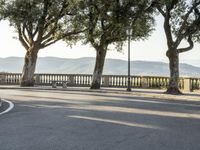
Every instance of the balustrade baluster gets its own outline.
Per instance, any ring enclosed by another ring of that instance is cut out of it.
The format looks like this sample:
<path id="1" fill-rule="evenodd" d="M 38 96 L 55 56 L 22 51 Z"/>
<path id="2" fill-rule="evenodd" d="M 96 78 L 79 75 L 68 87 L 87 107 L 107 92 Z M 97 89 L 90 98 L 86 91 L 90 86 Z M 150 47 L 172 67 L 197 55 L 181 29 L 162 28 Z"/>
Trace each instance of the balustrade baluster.
<path id="1" fill-rule="evenodd" d="M 131 81 L 130 79 L 131 83 L 131 88 L 134 88 L 136 86 L 137 82 L 137 77 L 135 76 L 131 76 Z"/>
<path id="2" fill-rule="evenodd" d="M 115 86 L 117 86 L 117 76 L 115 76 Z"/>
<path id="3" fill-rule="evenodd" d="M 123 78 L 121 75 L 119 81 L 119 86 L 122 87 L 123 86 L 122 82 Z"/>
<path id="4" fill-rule="evenodd" d="M 86 78 L 85 74 L 82 78 L 83 82 L 82 83 L 84 86 L 86 83 L 85 78 Z"/>
<path id="5" fill-rule="evenodd" d="M 138 81 L 138 77 L 135 77 L 135 82 L 133 86 L 136 87 L 137 87 L 137 86 L 139 82 Z"/>
<path id="6" fill-rule="evenodd" d="M 117 82 L 116 86 L 118 86 L 119 88 L 120 84 L 120 77 L 117 77 Z"/>

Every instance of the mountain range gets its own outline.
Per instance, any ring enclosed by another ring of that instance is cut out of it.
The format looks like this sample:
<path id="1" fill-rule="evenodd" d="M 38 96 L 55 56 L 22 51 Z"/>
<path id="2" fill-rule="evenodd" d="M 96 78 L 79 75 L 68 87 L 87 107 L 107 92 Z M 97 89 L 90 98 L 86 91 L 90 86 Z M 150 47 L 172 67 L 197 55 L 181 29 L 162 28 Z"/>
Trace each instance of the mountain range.
<path id="1" fill-rule="evenodd" d="M 36 73 L 56 73 L 77 74 L 92 74 L 93 72 L 94 67 L 95 63 L 95 58 L 89 57 L 80 58 L 74 59 L 63 58 L 51 57 L 42 57 L 38 58 L 36 69 Z M 168 63 L 161 62 L 147 61 L 131 61 L 131 75 L 136 75 L 163 76 L 169 76 L 169 67 Z M 118 59 L 106 59 L 103 74 L 111 75 L 126 75 L 127 73 L 127 61 Z M 0 72 L 21 73 L 23 65 L 24 59 L 25 58 L 19 57 L 9 57 L 5 58 L 0 58 Z M 180 76 L 184 76 L 199 77 L 200 75 L 200 67 L 193 66 L 185 63 L 181 63 L 180 66 Z"/>

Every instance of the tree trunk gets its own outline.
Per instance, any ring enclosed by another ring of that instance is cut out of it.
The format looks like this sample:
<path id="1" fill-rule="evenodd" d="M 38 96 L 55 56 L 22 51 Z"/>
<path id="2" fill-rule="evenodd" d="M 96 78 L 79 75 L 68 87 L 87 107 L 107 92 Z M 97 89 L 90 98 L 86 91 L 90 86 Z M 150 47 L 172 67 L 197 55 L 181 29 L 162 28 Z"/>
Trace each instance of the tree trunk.
<path id="1" fill-rule="evenodd" d="M 169 85 L 166 92 L 164 93 L 178 95 L 182 94 L 180 90 L 179 89 L 179 54 L 177 50 L 170 50 L 166 53 L 168 53 L 167 55 L 169 59 L 170 76 L 170 78 Z"/>
<path id="2" fill-rule="evenodd" d="M 93 89 L 100 89 L 101 85 L 101 79 L 104 65 L 106 54 L 106 49 L 105 49 L 101 47 L 97 49 L 96 50 L 96 57 L 95 70 L 94 68 L 92 83 L 90 88 Z"/>
<path id="3" fill-rule="evenodd" d="M 23 69 L 22 74 L 20 85 L 21 86 L 34 86 L 35 81 L 34 80 L 34 74 L 36 66 L 37 56 L 38 50 L 36 49 L 32 49 L 34 48 L 27 50 L 25 57 Z"/>

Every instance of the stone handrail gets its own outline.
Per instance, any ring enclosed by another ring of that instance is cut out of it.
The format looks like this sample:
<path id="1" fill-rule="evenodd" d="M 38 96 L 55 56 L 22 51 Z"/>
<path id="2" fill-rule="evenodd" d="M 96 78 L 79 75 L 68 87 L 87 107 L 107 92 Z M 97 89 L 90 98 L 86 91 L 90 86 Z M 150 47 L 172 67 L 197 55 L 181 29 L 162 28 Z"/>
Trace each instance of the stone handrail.
<path id="1" fill-rule="evenodd" d="M 45 86 L 51 85 L 51 81 L 54 80 L 64 81 L 68 81 L 68 86 L 85 86 L 89 87 L 91 83 L 92 78 L 92 74 L 35 74 L 34 79 L 35 77 L 35 84 L 38 85 L 47 85 Z M 165 88 L 168 86 L 169 82 L 169 77 L 155 76 L 131 76 L 131 87 L 134 88 Z M 102 78 L 101 86 L 104 87 L 127 87 L 127 76 L 125 75 L 103 75 Z M 180 89 L 184 89 L 189 91 L 196 90 L 200 89 L 200 78 L 185 78 L 181 77 L 180 80 L 179 85 Z M 20 81 L 21 74 L 19 73 L 1 73 L 0 76 L 0 85 L 18 85 Z"/>

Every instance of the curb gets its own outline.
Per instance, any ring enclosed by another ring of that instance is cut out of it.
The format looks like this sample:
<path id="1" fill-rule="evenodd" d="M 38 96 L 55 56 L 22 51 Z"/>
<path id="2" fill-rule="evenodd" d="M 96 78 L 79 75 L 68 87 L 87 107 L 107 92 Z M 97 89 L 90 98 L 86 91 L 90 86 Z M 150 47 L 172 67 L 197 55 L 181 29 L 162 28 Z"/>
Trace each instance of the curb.
<path id="1" fill-rule="evenodd" d="M 14 108 L 14 104 L 10 101 L 3 99 L 1 101 L 1 107 L 2 105 L 2 101 L 3 101 L 9 104 L 9 107 L 5 110 L 2 112 L 0 112 L 0 115 L 2 115 L 9 112 L 10 111 Z"/>

